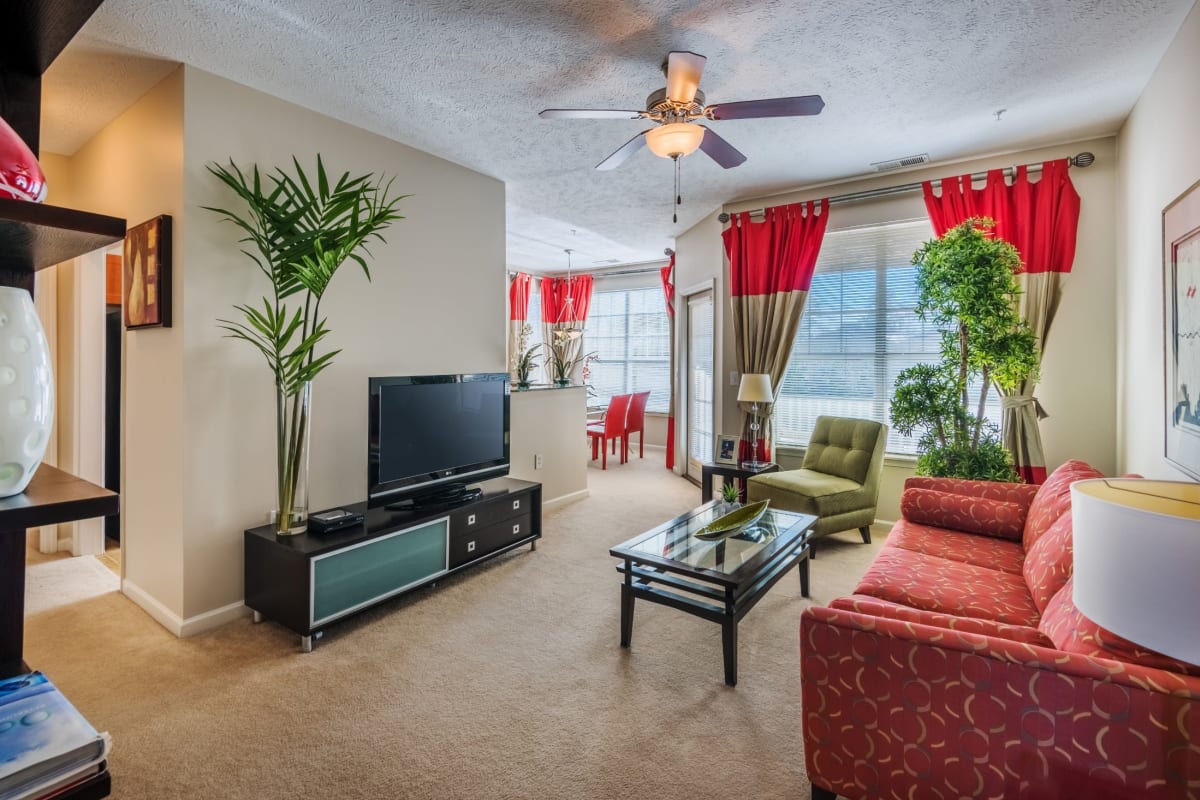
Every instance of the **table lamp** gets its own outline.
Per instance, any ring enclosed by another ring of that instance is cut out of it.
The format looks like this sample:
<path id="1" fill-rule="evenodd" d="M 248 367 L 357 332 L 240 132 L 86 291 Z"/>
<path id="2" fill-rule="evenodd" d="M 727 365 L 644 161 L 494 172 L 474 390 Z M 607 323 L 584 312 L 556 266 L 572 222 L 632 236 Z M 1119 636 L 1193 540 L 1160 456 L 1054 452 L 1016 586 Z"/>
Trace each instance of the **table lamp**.
<path id="1" fill-rule="evenodd" d="M 748 402 L 752 404 L 753 420 L 751 427 L 751 460 L 746 464 L 751 468 L 756 469 L 764 463 L 759 461 L 757 448 L 759 431 L 758 408 L 759 403 L 773 403 L 773 395 L 770 375 L 763 373 L 749 373 L 742 375 L 737 398 L 738 402 Z"/>
<path id="2" fill-rule="evenodd" d="M 1096 479 L 1077 482 L 1071 486 L 1074 559 L 1074 602 L 1081 612 L 1097 624 L 1141 646 L 1192 664 L 1200 664 L 1200 579 L 1200 483 L 1131 479 Z"/>

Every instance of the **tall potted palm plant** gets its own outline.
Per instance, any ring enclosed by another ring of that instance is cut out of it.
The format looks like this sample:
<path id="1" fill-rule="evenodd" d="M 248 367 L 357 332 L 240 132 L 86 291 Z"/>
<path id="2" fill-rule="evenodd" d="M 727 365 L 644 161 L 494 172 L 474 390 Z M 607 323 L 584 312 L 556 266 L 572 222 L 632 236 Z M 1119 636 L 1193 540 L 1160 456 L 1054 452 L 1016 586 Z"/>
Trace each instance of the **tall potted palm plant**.
<path id="1" fill-rule="evenodd" d="M 332 183 L 318 154 L 315 176 L 311 180 L 295 157 L 293 174 L 277 168 L 263 176 L 255 165 L 247 176 L 231 160 L 228 166 L 209 164 L 207 169 L 235 193 L 245 206 L 243 211 L 204 207 L 237 226 L 245 235 L 240 241 L 254 246 L 242 250 L 270 282 L 271 293 L 263 297 L 261 305 L 235 304 L 243 320 L 218 320 L 229 336 L 249 343 L 263 355 L 274 377 L 276 393 L 277 494 L 274 524 L 279 535 L 300 533 L 307 529 L 307 482 L 312 380 L 331 363 L 339 351 L 320 352 L 320 345 L 329 332 L 320 308 L 323 295 L 341 264 L 354 260 L 370 281 L 368 242 L 384 240 L 381 232 L 400 216 L 395 207 L 404 196 L 391 196 L 391 183 L 382 183 L 371 173 L 353 178 L 346 172 Z"/>

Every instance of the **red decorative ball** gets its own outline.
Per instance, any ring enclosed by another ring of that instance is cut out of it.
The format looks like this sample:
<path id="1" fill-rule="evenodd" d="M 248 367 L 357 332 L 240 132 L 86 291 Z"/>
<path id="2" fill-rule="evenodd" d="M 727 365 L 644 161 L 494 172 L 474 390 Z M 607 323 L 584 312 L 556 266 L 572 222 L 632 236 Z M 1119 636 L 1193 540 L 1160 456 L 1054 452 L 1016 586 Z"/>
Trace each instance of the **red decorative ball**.
<path id="1" fill-rule="evenodd" d="M 45 198 L 47 191 L 45 176 L 34 154 L 21 138 L 4 120 L 0 117 L 0 197 L 36 202 L 42 202 Z"/>

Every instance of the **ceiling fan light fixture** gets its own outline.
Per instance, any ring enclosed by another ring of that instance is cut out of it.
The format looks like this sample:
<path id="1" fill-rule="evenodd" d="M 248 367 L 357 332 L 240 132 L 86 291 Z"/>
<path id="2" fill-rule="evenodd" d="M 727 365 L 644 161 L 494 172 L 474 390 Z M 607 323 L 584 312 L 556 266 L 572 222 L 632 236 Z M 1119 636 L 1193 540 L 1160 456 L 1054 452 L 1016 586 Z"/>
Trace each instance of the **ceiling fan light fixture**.
<path id="1" fill-rule="evenodd" d="M 645 134 L 647 147 L 656 155 L 665 158 L 675 158 L 689 155 L 698 149 L 705 135 L 705 128 L 693 123 L 670 123 L 653 128 Z"/>

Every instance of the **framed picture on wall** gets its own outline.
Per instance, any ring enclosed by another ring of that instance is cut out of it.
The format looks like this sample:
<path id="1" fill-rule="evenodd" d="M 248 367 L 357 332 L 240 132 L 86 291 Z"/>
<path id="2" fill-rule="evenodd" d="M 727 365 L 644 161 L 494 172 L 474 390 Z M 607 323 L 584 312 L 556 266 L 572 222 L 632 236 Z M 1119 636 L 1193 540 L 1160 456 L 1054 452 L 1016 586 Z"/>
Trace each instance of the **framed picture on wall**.
<path id="1" fill-rule="evenodd" d="M 740 441 L 740 437 L 721 434 L 717 436 L 714 462 L 722 464 L 737 464 Z"/>
<path id="2" fill-rule="evenodd" d="M 1165 457 L 1175 466 L 1194 478 L 1200 479 L 1200 182 L 1199 181 L 1163 210 L 1165 400 Z"/>
<path id="3" fill-rule="evenodd" d="M 171 255 L 172 251 L 171 220 L 170 215 L 161 215 L 127 230 L 124 245 L 122 298 L 125 328 L 171 327 Z"/>

